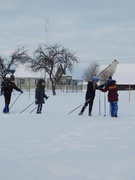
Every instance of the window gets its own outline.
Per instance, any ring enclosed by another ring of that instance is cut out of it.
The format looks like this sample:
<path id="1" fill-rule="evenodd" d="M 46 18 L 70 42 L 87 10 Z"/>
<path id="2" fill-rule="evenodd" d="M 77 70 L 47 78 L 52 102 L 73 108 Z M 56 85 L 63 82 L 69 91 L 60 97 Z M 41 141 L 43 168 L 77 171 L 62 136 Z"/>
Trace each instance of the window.
<path id="1" fill-rule="evenodd" d="M 23 84 L 25 84 L 25 79 L 21 79 L 21 84 L 25 85 Z"/>

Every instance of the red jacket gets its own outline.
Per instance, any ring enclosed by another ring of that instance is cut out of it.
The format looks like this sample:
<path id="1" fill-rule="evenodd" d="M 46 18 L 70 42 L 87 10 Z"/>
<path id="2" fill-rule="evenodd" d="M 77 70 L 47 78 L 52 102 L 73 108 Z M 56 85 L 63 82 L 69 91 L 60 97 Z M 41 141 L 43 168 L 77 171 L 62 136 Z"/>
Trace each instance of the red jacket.
<path id="1" fill-rule="evenodd" d="M 115 84 L 111 84 L 102 89 L 99 89 L 103 92 L 107 92 L 108 90 L 108 102 L 114 102 L 118 101 L 118 88 L 117 84 L 113 83 Z"/>

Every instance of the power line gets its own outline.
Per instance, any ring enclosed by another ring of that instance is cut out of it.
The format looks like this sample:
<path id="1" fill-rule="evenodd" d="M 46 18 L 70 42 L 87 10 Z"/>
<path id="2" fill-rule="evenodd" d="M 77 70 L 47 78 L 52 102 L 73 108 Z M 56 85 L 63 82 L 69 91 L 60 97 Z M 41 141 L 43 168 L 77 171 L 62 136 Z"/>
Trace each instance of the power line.
<path id="1" fill-rule="evenodd" d="M 131 57 L 128 57 L 114 58 L 101 59 L 97 59 L 85 60 L 80 60 L 79 63 L 86 63 L 84 62 L 88 63 L 89 61 L 89 63 L 93 61 L 105 63 L 105 62 L 108 63 L 106 62 L 112 61 L 116 59 L 118 61 L 120 62 L 118 63 L 133 63 L 134 65 L 135 61 L 135 56 Z"/>
<path id="2" fill-rule="evenodd" d="M 47 26 L 48 28 L 47 23 L 48 25 L 50 21 L 48 20 L 50 19 L 44 19 L 46 23 L 46 46 L 48 43 L 48 29 Z"/>

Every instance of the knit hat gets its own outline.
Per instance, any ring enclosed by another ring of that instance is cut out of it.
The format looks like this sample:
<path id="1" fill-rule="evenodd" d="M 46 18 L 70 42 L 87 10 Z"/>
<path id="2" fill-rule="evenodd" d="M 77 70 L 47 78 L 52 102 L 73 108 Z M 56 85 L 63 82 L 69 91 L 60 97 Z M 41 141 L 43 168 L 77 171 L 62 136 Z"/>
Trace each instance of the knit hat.
<path id="1" fill-rule="evenodd" d="M 39 79 L 38 83 L 41 84 L 44 82 L 46 82 L 42 79 Z"/>
<path id="2" fill-rule="evenodd" d="M 11 81 L 14 81 L 15 79 L 14 75 L 11 75 L 10 78 Z"/>
<path id="3" fill-rule="evenodd" d="M 93 77 L 93 81 L 96 82 L 100 81 L 99 80 L 99 78 L 97 77 Z"/>

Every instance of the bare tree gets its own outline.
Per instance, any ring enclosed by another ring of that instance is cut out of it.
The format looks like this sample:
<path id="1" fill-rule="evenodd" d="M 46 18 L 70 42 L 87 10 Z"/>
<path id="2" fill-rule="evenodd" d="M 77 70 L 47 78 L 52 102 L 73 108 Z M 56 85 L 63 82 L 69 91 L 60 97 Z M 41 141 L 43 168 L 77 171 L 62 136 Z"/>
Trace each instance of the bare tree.
<path id="1" fill-rule="evenodd" d="M 78 60 L 76 56 L 74 55 L 77 53 L 73 52 L 69 51 L 71 50 L 66 49 L 60 45 L 58 44 L 57 44 L 53 46 L 40 45 L 34 53 L 35 58 L 34 59 L 31 66 L 32 70 L 36 72 L 39 71 L 44 70 L 44 72 L 48 74 L 52 85 L 52 91 L 53 95 L 56 95 L 56 85 L 62 76 L 62 75 L 66 73 L 66 69 L 69 69 L 71 73 L 74 69 L 75 62 L 76 63 L 78 63 Z"/>
<path id="2" fill-rule="evenodd" d="M 92 62 L 89 66 L 89 67 L 84 70 L 82 77 L 85 81 L 92 80 L 94 76 L 97 76 L 98 74 L 99 69 L 99 65 L 95 62 Z"/>
<path id="3" fill-rule="evenodd" d="M 28 51 L 24 49 L 26 48 L 23 46 L 18 46 L 18 47 L 11 55 L 9 59 L 10 60 L 4 59 L 1 57 L 0 58 L 0 76 L 4 78 L 9 72 L 15 73 L 14 72 L 14 70 L 11 70 L 12 66 L 14 65 L 18 65 L 19 63 L 23 63 L 22 64 L 29 61 L 31 59 L 29 55 L 28 57 Z"/>
<path id="4" fill-rule="evenodd" d="M 6 68 L 5 69 L 4 60 L 1 56 L 0 58 L 0 76 L 4 77 L 3 76 L 4 72 Z"/>

